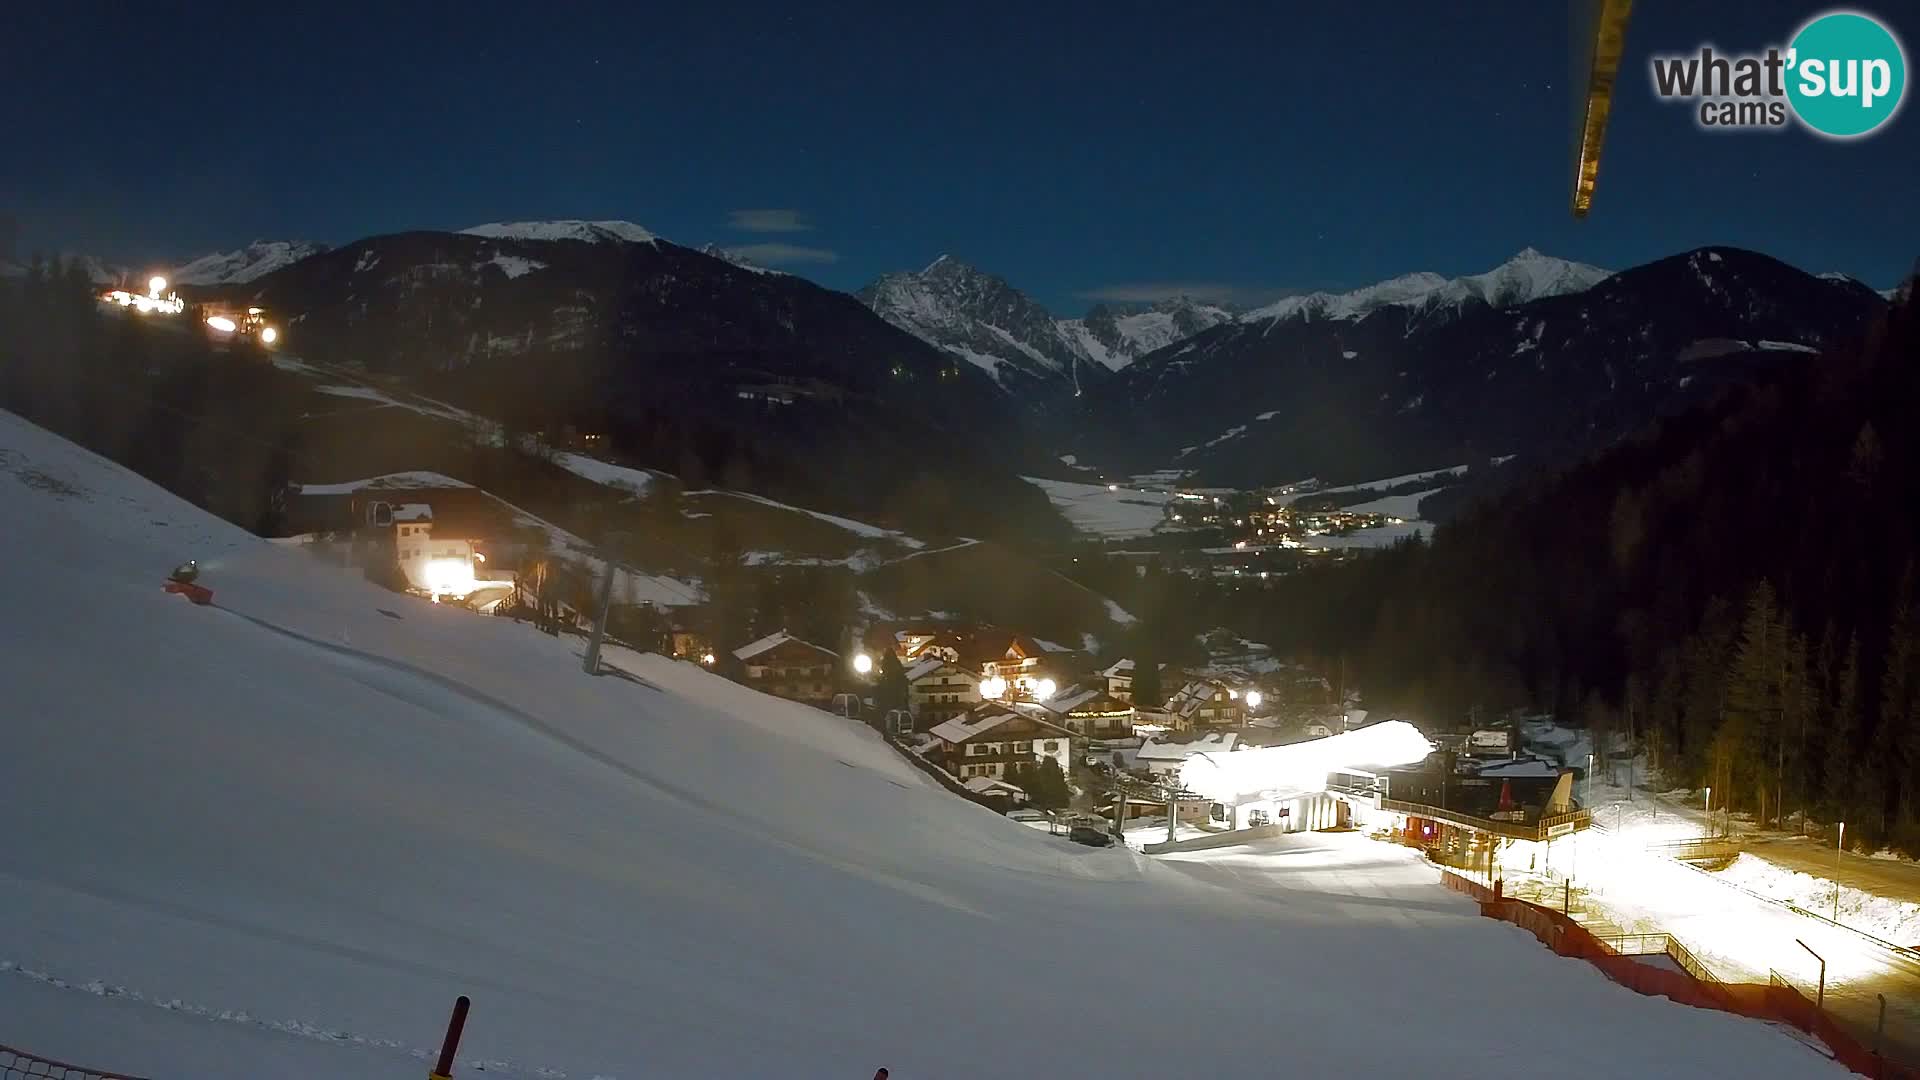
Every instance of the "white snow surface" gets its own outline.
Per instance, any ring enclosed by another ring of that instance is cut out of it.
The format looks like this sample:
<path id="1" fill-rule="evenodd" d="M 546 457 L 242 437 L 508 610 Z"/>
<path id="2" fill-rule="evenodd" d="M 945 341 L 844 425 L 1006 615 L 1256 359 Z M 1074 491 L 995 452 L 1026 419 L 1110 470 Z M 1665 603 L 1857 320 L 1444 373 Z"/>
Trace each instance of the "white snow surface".
<path id="1" fill-rule="evenodd" d="M 1546 297 L 1581 292 L 1610 276 L 1610 272 L 1590 265 L 1547 256 L 1528 247 L 1508 261 L 1488 272 L 1449 279 L 1432 271 L 1409 274 L 1344 293 L 1319 292 L 1288 297 L 1240 316 L 1242 322 L 1254 323 L 1289 318 L 1356 320 L 1382 307 L 1457 308 L 1474 301 L 1498 308 L 1512 306 Z"/>
<path id="2" fill-rule="evenodd" d="M 396 595 L 212 518 L 128 472 L 0 412 L 1 608 L 23 627 L 0 653 L 8 700 L 7 752 L 0 759 L 10 825 L 0 859 L 0 1008 L 5 1040 L 45 1055 L 158 1077 L 417 1080 L 456 993 L 475 998 L 455 1075 L 553 1078 L 686 1076 L 864 1078 L 884 1064 L 900 1079 L 984 1075 L 1141 1077 L 1311 1075 L 1481 1077 L 1553 1070 L 1558 1077 L 1720 1075 L 1762 1078 L 1845 1074 L 1769 1026 L 1634 994 L 1442 889 L 1413 853 L 1348 836 L 1305 836 L 1157 861 L 1046 836 L 940 791 L 863 726 L 752 692 L 686 664 L 609 649 L 608 659 L 642 681 L 582 675 L 575 641 Z M 1153 1024 L 1114 1024 L 1079 1038 L 1036 1020 L 1147 970 L 1183 990 L 1154 998 Z M 158 588 L 166 568 L 196 555 L 219 606 L 198 608 Z M 1607 1040 L 1606 1054 L 1567 1054 L 1580 1035 Z M 1503 1023 L 1490 1041 L 1483 1019 L 1496 1003 Z"/>
<path id="3" fill-rule="evenodd" d="M 808 516 L 869 539 L 885 539 L 915 550 L 924 547 L 924 542 L 907 534 L 851 519 L 788 504 L 760 495 L 744 492 L 715 488 L 685 493 L 688 497 L 714 495 L 736 498 Z"/>
<path id="4" fill-rule="evenodd" d="M 1344 508 L 1352 512 L 1382 515 L 1407 519 L 1419 518 L 1419 502 L 1443 489 L 1433 488 L 1406 494 L 1388 496 Z"/>
<path id="5" fill-rule="evenodd" d="M 628 491 L 636 495 L 645 495 L 659 479 L 654 474 L 644 470 L 615 465 L 575 452 L 551 450 L 547 454 L 555 464 L 568 471 L 605 487 Z"/>
<path id="6" fill-rule="evenodd" d="M 487 264 L 500 268 L 507 278 L 515 279 L 536 270 L 545 269 L 547 264 L 535 260 L 517 256 L 496 253 Z"/>
<path id="7" fill-rule="evenodd" d="M 1833 880 L 1789 869 L 1759 856 L 1744 852 L 1716 875 L 1740 886 L 1821 914 L 1831 914 L 1836 893 Z M 1838 891 L 1840 922 L 1895 944 L 1910 947 L 1920 946 L 1920 903 L 1882 896 L 1844 885 Z"/>
<path id="8" fill-rule="evenodd" d="M 245 284 L 313 255 L 325 252 L 326 246 L 300 241 L 275 241 L 257 240 L 241 249 L 205 255 L 175 269 L 170 276 L 174 284 L 196 285 Z"/>
<path id="9" fill-rule="evenodd" d="M 497 238 L 545 241 L 580 241 L 592 243 L 610 242 L 655 243 L 658 238 L 649 230 L 633 223 L 619 220 L 586 221 L 580 220 L 553 220 L 488 223 L 460 230 L 463 234 Z"/>
<path id="10" fill-rule="evenodd" d="M 1148 535 L 1165 520 L 1165 508 L 1175 498 L 1169 493 L 1122 487 L 1117 491 L 1109 491 L 1107 485 L 1080 483 L 1027 476 L 1022 478 L 1039 487 L 1075 528 L 1094 535 L 1109 538 L 1129 538 Z"/>
<path id="11" fill-rule="evenodd" d="M 1287 506 L 1305 497 L 1379 489 L 1389 489 L 1404 485 L 1434 480 L 1443 477 L 1462 477 L 1471 470 L 1471 465 L 1456 466 L 1349 484 L 1325 487 L 1309 487 L 1307 481 L 1288 486 L 1304 489 L 1275 496 L 1278 505 Z"/>

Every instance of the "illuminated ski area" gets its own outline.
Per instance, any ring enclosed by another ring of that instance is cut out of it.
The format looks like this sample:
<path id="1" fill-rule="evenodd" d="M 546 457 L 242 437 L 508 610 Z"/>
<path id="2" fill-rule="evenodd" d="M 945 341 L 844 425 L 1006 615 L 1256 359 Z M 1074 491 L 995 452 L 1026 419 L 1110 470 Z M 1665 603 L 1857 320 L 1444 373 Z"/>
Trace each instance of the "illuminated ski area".
<path id="1" fill-rule="evenodd" d="M 592 1079 L 682 1076 L 857 1078 L 1083 1076 L 1844 1076 L 1838 1067 L 1772 1027 L 1631 993 L 1442 889 L 1412 853 L 1353 836 L 1300 836 L 1161 862 L 1120 849 L 1088 850 L 1009 821 L 938 790 L 866 729 L 732 685 L 690 665 L 614 652 L 631 677 L 585 677 L 574 641 L 395 594 L 215 520 L 125 471 L 0 412 L 0 606 L 10 623 L 0 669 L 8 700 L 0 775 L 8 826 L 0 857 L 0 1044 L 152 1078 L 419 1078 L 455 994 L 475 999 L 455 1075 Z M 168 569 L 197 557 L 216 606 L 198 608 L 159 588 Z"/>
<path id="2" fill-rule="evenodd" d="M 1345 768 L 1378 767 L 1418 763 L 1432 751 L 1430 743 L 1416 728 L 1403 721 L 1390 721 L 1359 730 L 1296 744 L 1225 753 L 1195 753 L 1180 768 L 1183 788 L 1216 801 L 1233 802 L 1262 797 L 1286 798 L 1303 793 L 1323 790 L 1329 773 Z"/>

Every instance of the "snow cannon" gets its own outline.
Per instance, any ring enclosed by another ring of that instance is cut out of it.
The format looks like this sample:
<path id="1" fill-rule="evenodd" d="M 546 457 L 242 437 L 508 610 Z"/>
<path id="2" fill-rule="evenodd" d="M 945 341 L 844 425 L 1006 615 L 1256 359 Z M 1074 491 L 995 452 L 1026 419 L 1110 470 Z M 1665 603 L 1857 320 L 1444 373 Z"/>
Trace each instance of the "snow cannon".
<path id="1" fill-rule="evenodd" d="M 197 561 L 191 560 L 173 569 L 164 587 L 166 592 L 185 596 L 192 603 L 203 606 L 211 604 L 214 595 L 210 589 L 197 583 L 199 572 Z"/>

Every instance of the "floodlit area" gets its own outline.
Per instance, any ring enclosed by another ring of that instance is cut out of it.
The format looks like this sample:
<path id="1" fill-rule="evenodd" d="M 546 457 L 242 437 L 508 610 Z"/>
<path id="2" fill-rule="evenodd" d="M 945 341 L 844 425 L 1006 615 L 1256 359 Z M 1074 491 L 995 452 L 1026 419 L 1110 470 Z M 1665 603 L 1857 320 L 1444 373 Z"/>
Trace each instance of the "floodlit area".
<path id="1" fill-rule="evenodd" d="M 8 697 L 7 749 L 0 759 L 9 822 L 0 873 L 0 1040 L 48 1056 L 153 1077 L 418 1080 L 455 994 L 475 1001 L 455 1074 L 505 1077 L 839 1077 L 1088 1076 L 1841 1076 L 1839 1067 L 1773 1027 L 1635 994 L 1478 912 L 1411 852 L 1353 835 L 1311 834 L 1159 860 L 1046 835 L 946 793 L 865 727 L 737 686 L 695 666 L 609 648 L 614 676 L 579 671 L 579 642 L 395 594 L 215 519 L 122 469 L 0 412 L 0 606 L 16 624 L 0 662 Z M 195 557 L 214 605 L 198 607 L 160 589 L 168 568 Z M 1111 1022 L 1111 993 L 1128 986 L 1149 1022 Z"/>

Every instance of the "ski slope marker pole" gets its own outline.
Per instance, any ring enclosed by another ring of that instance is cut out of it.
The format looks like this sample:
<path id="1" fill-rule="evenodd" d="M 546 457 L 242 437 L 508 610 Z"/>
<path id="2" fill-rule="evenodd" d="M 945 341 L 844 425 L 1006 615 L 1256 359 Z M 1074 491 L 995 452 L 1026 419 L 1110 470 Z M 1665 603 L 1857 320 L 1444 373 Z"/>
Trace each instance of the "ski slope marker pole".
<path id="1" fill-rule="evenodd" d="M 428 1080 L 451 1080 L 454 1059 L 458 1044 L 461 1038 L 471 1001 L 465 994 L 456 998 L 436 1067 L 430 1075 Z"/>

